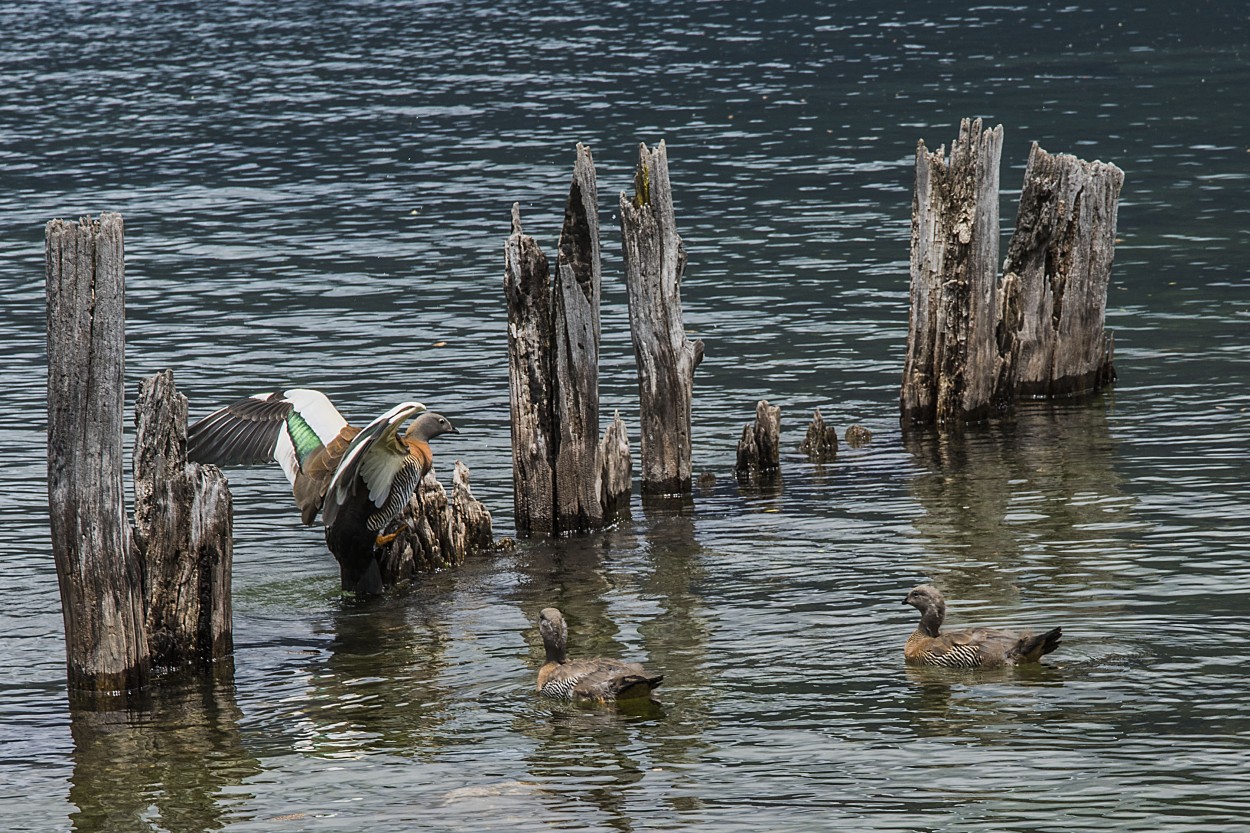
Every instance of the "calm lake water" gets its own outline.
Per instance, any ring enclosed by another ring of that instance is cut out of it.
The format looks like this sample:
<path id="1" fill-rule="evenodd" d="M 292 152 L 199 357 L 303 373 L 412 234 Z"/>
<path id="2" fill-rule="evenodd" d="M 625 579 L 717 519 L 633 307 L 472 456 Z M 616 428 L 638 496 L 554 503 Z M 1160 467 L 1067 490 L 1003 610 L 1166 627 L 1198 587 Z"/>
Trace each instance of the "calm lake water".
<path id="1" fill-rule="evenodd" d="M 939 6 L 908 3 L 295 3 L 1 4 L 0 97 L 0 321 L 0 829 L 64 831 L 750 830 L 1250 830 L 1250 15 L 1237 3 Z M 637 427 L 636 384 L 620 265 L 616 195 L 630 187 L 638 142 L 667 141 L 679 229 L 689 250 L 684 313 L 708 355 L 696 375 L 694 468 L 708 475 L 687 508 L 634 504 L 632 521 L 602 534 L 478 558 L 402 597 L 366 604 L 343 598 L 319 530 L 301 527 L 277 467 L 230 471 L 236 504 L 234 671 L 213 687 L 157 691 L 150 708 L 114 715 L 69 710 L 60 612 L 47 523 L 43 231 L 46 221 L 114 209 L 126 219 L 129 399 L 145 376 L 170 366 L 196 417 L 239 396 L 297 385 L 325 389 L 355 421 L 414 397 L 453 417 L 463 432 L 437 446 L 439 474 L 464 459 L 501 535 L 513 534 L 502 256 L 512 202 L 549 254 L 556 244 L 577 140 L 592 147 L 599 171 L 605 266 L 601 407 Z M 967 116 L 1005 125 L 1003 221 L 1009 231 L 1030 142 L 1125 169 L 1108 323 L 1116 335 L 1119 384 L 1088 403 L 1024 408 L 1016 421 L 945 442 L 903 437 L 896 411 L 906 334 L 909 224 L 915 143 L 948 144 Z M 899 602 L 921 580 L 948 592 L 952 623 L 1064 627 L 1064 642 L 1042 670 L 1011 675 L 917 674 L 903 667 L 901 648 L 917 617 Z M 549 705 L 531 693 L 542 650 L 533 620 L 546 604 L 566 611 L 574 651 L 636 657 L 665 675 L 662 711 L 633 715 Z M 783 406 L 783 482 L 767 492 L 740 489 L 732 475 L 736 439 L 761 397 Z M 866 425 L 875 440 L 817 469 L 796 451 L 812 408 L 839 427 Z"/>

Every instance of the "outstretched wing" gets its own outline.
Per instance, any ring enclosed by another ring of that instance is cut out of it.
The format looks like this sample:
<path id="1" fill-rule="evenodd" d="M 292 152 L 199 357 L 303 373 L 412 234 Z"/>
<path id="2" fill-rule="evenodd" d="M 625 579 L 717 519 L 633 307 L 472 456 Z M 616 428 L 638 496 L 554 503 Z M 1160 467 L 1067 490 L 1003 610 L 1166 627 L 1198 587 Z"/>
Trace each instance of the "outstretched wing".
<path id="1" fill-rule="evenodd" d="M 305 523 L 311 523 L 320 507 L 326 484 L 355 431 L 323 393 L 312 389 L 292 389 L 280 393 L 258 394 L 227 405 L 198 421 L 188 429 L 188 461 L 225 465 L 258 464 L 273 460 L 279 463 L 291 484 Z"/>
<path id="2" fill-rule="evenodd" d="M 326 492 L 325 521 L 327 526 L 333 525 L 343 507 L 356 496 L 361 483 L 366 491 L 367 499 L 376 509 L 368 515 L 367 524 L 371 531 L 378 531 L 398 513 L 410 498 L 419 480 L 420 472 L 406 444 L 396 434 L 398 427 L 411 417 L 425 409 L 420 403 L 406 402 L 396 406 L 364 427 L 347 448 Z"/>

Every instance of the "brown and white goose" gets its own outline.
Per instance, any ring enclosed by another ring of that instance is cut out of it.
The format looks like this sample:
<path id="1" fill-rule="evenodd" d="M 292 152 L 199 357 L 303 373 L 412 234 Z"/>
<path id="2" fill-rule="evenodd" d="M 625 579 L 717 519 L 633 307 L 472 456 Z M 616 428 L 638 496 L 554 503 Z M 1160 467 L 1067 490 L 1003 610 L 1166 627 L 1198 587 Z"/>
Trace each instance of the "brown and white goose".
<path id="1" fill-rule="evenodd" d="M 941 628 L 945 614 L 945 600 L 941 592 L 931 585 L 920 585 L 911 590 L 902 603 L 917 608 L 921 614 L 920 624 L 904 645 L 904 657 L 911 664 L 959 668 L 989 668 L 1038 661 L 1040 657 L 1055 650 L 1063 633 L 1058 627 L 1038 636 L 984 628 L 978 628 L 942 633 Z"/>
<path id="2" fill-rule="evenodd" d="M 539 671 L 536 690 L 544 696 L 558 699 L 591 701 L 603 704 L 628 700 L 651 699 L 653 690 L 662 683 L 663 675 L 652 675 L 639 664 L 604 658 L 569 660 L 566 652 L 567 626 L 559 609 L 548 607 L 540 612 L 539 627 L 546 653 L 546 661 Z"/>
<path id="3" fill-rule="evenodd" d="M 444 433 L 458 433 L 448 420 L 417 402 L 402 402 L 361 428 L 350 425 L 322 392 L 306 388 L 251 396 L 214 411 L 188 428 L 187 458 L 191 461 L 219 465 L 255 464 L 275 460 L 287 475 L 303 523 L 310 526 L 321 513 L 328 547 L 340 564 L 342 589 L 369 594 L 383 591 L 375 550 L 395 535 L 386 535 L 386 528 L 402 509 L 433 462 L 429 440 Z M 414 420 L 401 435 L 398 430 L 409 419 Z"/>

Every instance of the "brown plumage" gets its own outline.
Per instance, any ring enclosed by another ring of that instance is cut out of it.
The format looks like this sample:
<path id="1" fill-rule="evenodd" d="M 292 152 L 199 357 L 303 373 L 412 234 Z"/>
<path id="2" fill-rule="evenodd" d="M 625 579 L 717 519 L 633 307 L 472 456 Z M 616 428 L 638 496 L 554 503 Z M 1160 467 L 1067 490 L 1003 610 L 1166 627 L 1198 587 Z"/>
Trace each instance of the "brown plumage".
<path id="1" fill-rule="evenodd" d="M 568 660 L 566 652 L 567 626 L 560 611 L 554 608 L 545 608 L 540 613 L 539 628 L 545 647 L 546 661 L 539 671 L 536 690 L 544 696 L 560 699 L 590 701 L 605 703 L 635 699 L 653 698 L 652 692 L 663 681 L 663 675 L 651 675 L 639 664 L 603 658 Z"/>
<path id="2" fill-rule="evenodd" d="M 945 633 L 940 631 L 945 615 L 945 601 L 940 591 L 930 585 L 920 585 L 911 590 L 903 603 L 917 608 L 921 614 L 920 624 L 904 645 L 905 660 L 912 664 L 961 668 L 985 668 L 1039 661 L 1040 657 L 1055 650 L 1062 634 L 1061 628 L 1055 628 L 1036 637 L 1028 633 L 1016 633 L 984 628 L 976 628 Z"/>

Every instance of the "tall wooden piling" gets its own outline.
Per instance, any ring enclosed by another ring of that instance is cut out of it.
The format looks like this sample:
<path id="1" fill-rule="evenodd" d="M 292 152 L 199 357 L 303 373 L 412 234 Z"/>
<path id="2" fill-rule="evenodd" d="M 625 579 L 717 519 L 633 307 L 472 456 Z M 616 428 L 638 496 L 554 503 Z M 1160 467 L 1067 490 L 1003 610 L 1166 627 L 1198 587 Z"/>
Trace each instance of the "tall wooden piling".
<path id="1" fill-rule="evenodd" d="M 1120 192 L 1125 174 L 1116 166 L 1100 162 L 1086 162 L 1068 154 L 1051 155 L 1034 143 L 1029 154 L 1016 228 L 1008 248 L 1000 294 L 999 352 L 1003 364 L 997 382 L 1000 389 L 1016 396 L 1054 398 L 1094 390 L 1114 380 L 1113 343 L 1105 328 L 1105 309 L 1112 262 Z"/>
<path id="2" fill-rule="evenodd" d="M 691 489 L 691 419 L 694 371 L 703 358 L 703 341 L 687 339 L 682 318 L 680 286 L 687 259 L 681 237 L 677 233 L 665 144 L 663 140 L 653 151 L 640 144 L 632 198 L 621 192 L 619 203 L 632 338 L 639 375 L 642 491 L 658 493 L 688 493 Z"/>
<path id="3" fill-rule="evenodd" d="M 135 537 L 145 570 L 146 624 L 153 666 L 175 670 L 189 665 L 205 666 L 232 654 L 232 500 L 224 474 L 216 467 L 186 462 L 187 399 L 175 389 L 172 371 L 166 370 L 144 380 L 136 406 L 136 436 L 134 449 Z"/>
<path id="4" fill-rule="evenodd" d="M 1048 154 L 1033 144 L 1015 230 L 1009 246 L 1002 281 L 998 282 L 998 190 L 1002 127 L 982 131 L 981 121 L 964 120 L 948 161 L 943 148 L 932 154 L 918 143 L 911 247 L 911 313 L 900 403 L 903 423 L 960 424 L 1007 411 L 1022 397 L 1063 396 L 1093 390 L 1114 379 L 1111 340 L 1103 328 L 1122 172 L 1116 166 Z"/>
<path id="5" fill-rule="evenodd" d="M 514 500 L 518 533 L 555 535 L 604 527 L 628 510 L 631 461 L 623 430 L 598 440 L 598 365 L 601 268 L 596 177 L 590 150 L 579 143 L 558 251 L 553 287 L 546 257 L 532 238 L 522 232 L 518 206 L 512 208 L 512 233 L 505 245 L 505 290 L 509 311 L 510 400 L 512 421 Z"/>
<path id="6" fill-rule="evenodd" d="M 989 413 L 994 382 L 995 287 L 999 249 L 999 171 L 1003 127 L 982 131 L 982 121 L 964 119 L 947 161 L 944 147 L 930 154 L 922 141 L 917 146 L 911 244 L 911 313 L 901 398 L 902 415 L 905 422 L 943 422 L 953 418 L 980 419 Z"/>
<path id="7" fill-rule="evenodd" d="M 509 378 L 515 521 L 519 534 L 552 534 L 556 532 L 553 454 L 557 431 L 551 407 L 552 393 L 552 313 L 548 259 L 532 237 L 523 233 L 518 204 L 512 210 L 512 232 L 505 244 L 505 272 L 504 287 L 509 316 Z"/>
<path id="8" fill-rule="evenodd" d="M 558 249 L 553 296 L 554 356 L 552 402 L 558 439 L 554 454 L 556 519 L 560 531 L 584 531 L 602 527 L 605 509 L 600 500 L 601 480 L 596 458 L 599 436 L 598 379 L 600 323 L 601 265 L 596 174 L 589 149 L 579 143 Z"/>
<path id="9" fill-rule="evenodd" d="M 123 466 L 124 358 L 124 265 L 123 222 L 120 214 L 102 213 L 97 221 L 85 218 L 76 223 L 53 220 L 45 228 L 48 377 L 48 473 L 51 544 L 60 585 L 67 654 L 68 685 L 73 693 L 109 694 L 139 689 L 149 681 L 150 659 L 144 621 L 143 572 L 124 507 Z"/>

